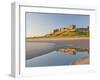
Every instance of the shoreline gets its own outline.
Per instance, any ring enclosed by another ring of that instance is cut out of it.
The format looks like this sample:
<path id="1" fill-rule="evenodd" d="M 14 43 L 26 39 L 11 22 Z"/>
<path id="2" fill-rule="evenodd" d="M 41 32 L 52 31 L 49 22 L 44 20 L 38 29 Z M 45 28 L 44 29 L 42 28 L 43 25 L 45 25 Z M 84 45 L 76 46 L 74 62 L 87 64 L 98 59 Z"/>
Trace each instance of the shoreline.
<path id="1" fill-rule="evenodd" d="M 88 40 L 90 38 L 88 37 L 76 37 L 74 38 L 26 38 L 26 42 L 39 41 L 54 41 L 57 40 L 55 41 L 64 40 Z"/>
<path id="2" fill-rule="evenodd" d="M 75 61 L 73 64 L 73 65 L 77 65 L 84 64 L 82 65 L 86 64 L 89 64 L 90 63 L 89 60 L 89 56 L 85 57 L 84 57 L 80 59 Z"/>

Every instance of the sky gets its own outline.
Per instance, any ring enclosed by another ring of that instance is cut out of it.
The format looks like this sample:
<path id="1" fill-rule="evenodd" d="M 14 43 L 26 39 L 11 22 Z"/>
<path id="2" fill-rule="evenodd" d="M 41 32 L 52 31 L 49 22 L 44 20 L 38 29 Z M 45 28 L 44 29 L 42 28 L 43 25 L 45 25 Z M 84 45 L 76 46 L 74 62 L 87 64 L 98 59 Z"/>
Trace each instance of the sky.
<path id="1" fill-rule="evenodd" d="M 41 36 L 47 34 L 49 32 L 53 31 L 55 29 L 63 27 L 68 27 L 66 26 L 73 24 L 77 26 L 75 27 L 82 27 L 84 28 L 88 26 L 89 24 L 89 15 L 83 15 L 69 14 L 60 14 L 56 13 L 58 14 L 52 13 L 39 13 L 31 12 L 27 12 L 26 15 L 26 37 Z"/>

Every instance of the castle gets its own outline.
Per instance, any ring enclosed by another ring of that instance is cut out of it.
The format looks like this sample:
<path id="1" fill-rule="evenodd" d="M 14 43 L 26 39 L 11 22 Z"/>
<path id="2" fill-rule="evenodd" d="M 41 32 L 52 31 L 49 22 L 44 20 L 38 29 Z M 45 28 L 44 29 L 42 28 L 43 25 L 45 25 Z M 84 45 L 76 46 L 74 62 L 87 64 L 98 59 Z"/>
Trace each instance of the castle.
<path id="1" fill-rule="evenodd" d="M 63 31 L 69 32 L 80 31 L 85 32 L 83 31 L 88 31 L 89 30 L 89 26 L 86 27 L 88 28 L 76 28 L 76 25 L 70 25 L 62 28 L 56 29 L 53 30 L 53 33 L 60 32 L 65 32 Z"/>
<path id="2" fill-rule="evenodd" d="M 69 25 L 69 26 L 57 29 L 53 30 L 54 34 L 55 32 L 59 32 L 68 31 L 66 32 L 76 31 L 76 25 Z"/>
<path id="3" fill-rule="evenodd" d="M 73 34 L 70 33 L 73 32 L 71 33 L 75 32 L 73 33 L 78 36 L 81 35 L 87 35 L 88 37 L 89 27 L 90 26 L 84 27 L 76 27 L 76 25 L 67 25 L 69 26 L 62 27 L 55 29 L 44 36 L 48 37 L 53 36 L 51 37 L 57 36 L 55 37 L 60 36 L 65 36 L 65 35 L 69 36 L 67 35 L 71 36 L 71 34 L 73 37 Z"/>

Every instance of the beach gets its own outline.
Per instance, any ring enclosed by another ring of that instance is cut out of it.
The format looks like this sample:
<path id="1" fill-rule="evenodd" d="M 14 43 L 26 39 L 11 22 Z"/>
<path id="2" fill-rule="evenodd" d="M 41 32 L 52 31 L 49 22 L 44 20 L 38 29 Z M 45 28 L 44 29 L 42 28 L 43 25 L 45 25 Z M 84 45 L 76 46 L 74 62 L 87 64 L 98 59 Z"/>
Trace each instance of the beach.
<path id="1" fill-rule="evenodd" d="M 43 55 L 56 50 L 60 48 L 70 48 L 68 47 L 73 48 L 89 48 L 89 38 L 44 38 L 34 39 L 30 38 L 32 39 L 26 39 L 26 59 L 30 59 L 38 56 Z"/>
<path id="2" fill-rule="evenodd" d="M 87 56 L 82 58 L 78 60 L 77 60 L 72 64 L 74 65 L 85 64 L 89 64 L 89 56 Z"/>

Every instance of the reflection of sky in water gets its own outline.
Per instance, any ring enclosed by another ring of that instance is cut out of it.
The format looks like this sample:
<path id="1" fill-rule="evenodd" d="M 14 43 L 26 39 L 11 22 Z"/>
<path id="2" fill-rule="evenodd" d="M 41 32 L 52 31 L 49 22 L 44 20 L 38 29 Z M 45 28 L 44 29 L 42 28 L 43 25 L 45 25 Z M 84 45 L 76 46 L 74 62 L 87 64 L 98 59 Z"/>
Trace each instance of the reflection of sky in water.
<path id="1" fill-rule="evenodd" d="M 40 56 L 36 57 L 26 61 L 26 67 L 31 67 L 44 66 L 56 66 L 60 65 L 58 66 L 63 65 L 70 65 L 75 61 L 84 57 L 85 57 L 89 55 L 87 51 L 81 52 L 78 51 L 77 54 L 73 55 L 68 55 L 64 53 L 57 51 L 53 51 L 53 52 Z"/>

